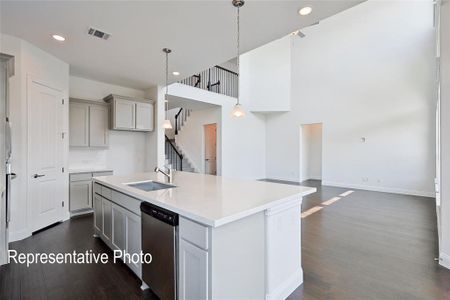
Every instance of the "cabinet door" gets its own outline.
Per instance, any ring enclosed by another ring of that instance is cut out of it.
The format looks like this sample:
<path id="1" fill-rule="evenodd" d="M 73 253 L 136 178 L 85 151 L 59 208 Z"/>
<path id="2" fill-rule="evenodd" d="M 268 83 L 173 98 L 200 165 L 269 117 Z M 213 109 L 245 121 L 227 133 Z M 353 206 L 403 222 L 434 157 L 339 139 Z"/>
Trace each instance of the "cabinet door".
<path id="1" fill-rule="evenodd" d="M 108 125 L 109 111 L 108 107 L 104 106 L 96 105 L 91 105 L 89 108 L 89 147 L 108 147 L 109 143 L 109 130 Z"/>
<path id="2" fill-rule="evenodd" d="M 152 131 L 154 126 L 153 123 L 154 123 L 153 118 L 154 113 L 153 104 L 147 103 L 141 103 L 137 102 L 136 105 L 136 128 L 137 130 L 148 131 Z"/>
<path id="3" fill-rule="evenodd" d="M 95 194 L 94 195 L 93 203 L 94 217 L 94 225 L 95 231 L 99 233 L 100 235 L 103 231 L 103 226 L 102 199 L 99 195 Z"/>
<path id="4" fill-rule="evenodd" d="M 114 122 L 114 129 L 135 130 L 135 103 L 131 101 L 124 100 L 118 99 L 114 99 L 114 117 L 113 115 Z"/>
<path id="5" fill-rule="evenodd" d="M 193 245 L 182 239 L 180 239 L 179 248 L 179 295 L 181 300 L 199 300 L 208 299 L 208 252 Z"/>
<path id="6" fill-rule="evenodd" d="M 89 179 L 89 181 L 79 181 L 70 183 L 69 198 L 69 206 L 71 212 L 76 210 L 90 208 L 92 204 L 91 198 L 92 196 L 92 183 Z"/>
<path id="7" fill-rule="evenodd" d="M 140 253 L 142 248 L 141 243 L 141 218 L 133 213 L 125 210 L 126 214 L 126 252 L 132 254 L 136 253 Z M 131 262 L 128 265 L 135 273 L 138 277 L 141 277 L 141 265 L 139 262 L 135 264 Z"/>
<path id="8" fill-rule="evenodd" d="M 125 210 L 119 206 L 112 204 L 112 222 L 113 226 L 112 231 L 112 246 L 119 250 L 126 250 L 126 219 Z"/>
<path id="9" fill-rule="evenodd" d="M 110 201 L 109 201 L 104 198 L 102 198 L 102 204 L 103 224 L 103 233 L 102 235 L 105 240 L 105 242 L 110 243 L 111 239 L 112 229 L 112 205 Z"/>
<path id="10" fill-rule="evenodd" d="M 89 105 L 82 103 L 69 103 L 69 142 L 70 146 L 75 147 L 89 147 Z"/>

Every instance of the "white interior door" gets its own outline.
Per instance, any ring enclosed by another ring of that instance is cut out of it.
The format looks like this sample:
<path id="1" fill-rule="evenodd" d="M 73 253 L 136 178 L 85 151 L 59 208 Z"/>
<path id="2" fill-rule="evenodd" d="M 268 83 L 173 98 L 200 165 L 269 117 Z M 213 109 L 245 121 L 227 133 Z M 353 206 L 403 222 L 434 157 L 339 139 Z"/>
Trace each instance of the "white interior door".
<path id="1" fill-rule="evenodd" d="M 6 153 L 5 149 L 6 133 L 5 135 L 6 129 L 5 125 L 6 115 L 6 86 L 7 80 L 6 71 L 6 62 L 0 59 L 0 265 L 5 264 L 7 260 L 6 261 L 7 244 L 6 213 L 6 182 L 5 163 Z"/>
<path id="2" fill-rule="evenodd" d="M 209 124 L 204 126 L 205 140 L 205 174 L 217 175 L 217 124 Z"/>
<path id="3" fill-rule="evenodd" d="M 62 101 L 63 97 L 61 92 L 31 80 L 29 80 L 27 88 L 28 90 L 28 192 L 28 202 L 30 207 L 31 229 L 33 232 L 40 229 L 62 220 L 62 209 L 64 193 L 63 154 L 63 140 L 62 136 L 63 128 L 63 106 Z"/>

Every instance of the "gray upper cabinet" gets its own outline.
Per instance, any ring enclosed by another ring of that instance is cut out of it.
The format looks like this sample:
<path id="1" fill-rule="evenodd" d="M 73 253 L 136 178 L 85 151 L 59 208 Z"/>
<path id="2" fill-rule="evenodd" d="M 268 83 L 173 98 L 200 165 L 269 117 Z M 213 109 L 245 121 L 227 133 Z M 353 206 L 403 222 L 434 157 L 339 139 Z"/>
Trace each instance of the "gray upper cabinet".
<path id="1" fill-rule="evenodd" d="M 98 103 L 77 99 L 70 99 L 69 112 L 69 121 L 70 143 L 70 147 L 82 147 L 105 148 L 109 147 L 109 107 L 102 103 Z"/>
<path id="2" fill-rule="evenodd" d="M 153 104 L 136 102 L 136 129 L 138 130 L 149 131 L 153 131 L 153 119 L 154 111 Z"/>
<path id="3" fill-rule="evenodd" d="M 113 102 L 113 129 L 128 130 L 135 130 L 135 103 L 127 100 L 115 99 Z"/>
<path id="4" fill-rule="evenodd" d="M 104 98 L 105 101 L 111 104 L 111 129 L 116 130 L 138 131 L 142 131 L 146 132 L 154 130 L 154 102 L 148 99 L 134 98 L 116 95 L 112 94 Z"/>
<path id="5" fill-rule="evenodd" d="M 70 142 L 70 146 L 85 147 L 89 147 L 89 106 L 83 103 L 70 102 L 69 107 L 69 121 L 70 137 L 69 135 Z"/>
<path id="6" fill-rule="evenodd" d="M 109 108 L 105 106 L 93 105 L 89 105 L 89 135 L 90 147 L 108 147 L 109 143 Z"/>

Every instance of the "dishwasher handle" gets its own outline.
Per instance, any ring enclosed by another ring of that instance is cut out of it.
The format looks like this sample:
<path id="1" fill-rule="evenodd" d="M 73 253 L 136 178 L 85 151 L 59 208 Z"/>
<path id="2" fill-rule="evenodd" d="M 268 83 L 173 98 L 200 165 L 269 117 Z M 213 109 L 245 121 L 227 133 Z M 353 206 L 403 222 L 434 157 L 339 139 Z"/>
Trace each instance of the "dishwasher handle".
<path id="1" fill-rule="evenodd" d="M 163 222 L 172 226 L 178 226 L 179 220 L 178 214 L 163 208 L 157 206 L 147 202 L 143 201 L 140 206 L 141 212 L 151 216 Z"/>

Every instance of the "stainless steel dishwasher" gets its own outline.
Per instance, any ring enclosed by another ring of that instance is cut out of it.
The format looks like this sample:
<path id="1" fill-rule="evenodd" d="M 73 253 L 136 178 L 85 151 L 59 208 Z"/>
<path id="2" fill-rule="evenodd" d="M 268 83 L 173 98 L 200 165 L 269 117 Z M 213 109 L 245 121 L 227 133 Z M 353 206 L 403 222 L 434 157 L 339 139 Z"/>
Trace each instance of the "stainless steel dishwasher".
<path id="1" fill-rule="evenodd" d="M 172 212 L 146 202 L 142 202 L 140 207 L 142 212 L 141 216 L 142 230 L 142 249 L 144 253 L 150 253 L 152 256 L 152 263 L 142 265 L 142 279 L 161 300 L 173 300 L 177 299 L 177 287 L 178 245 L 177 237 L 178 233 L 178 214 Z"/>

